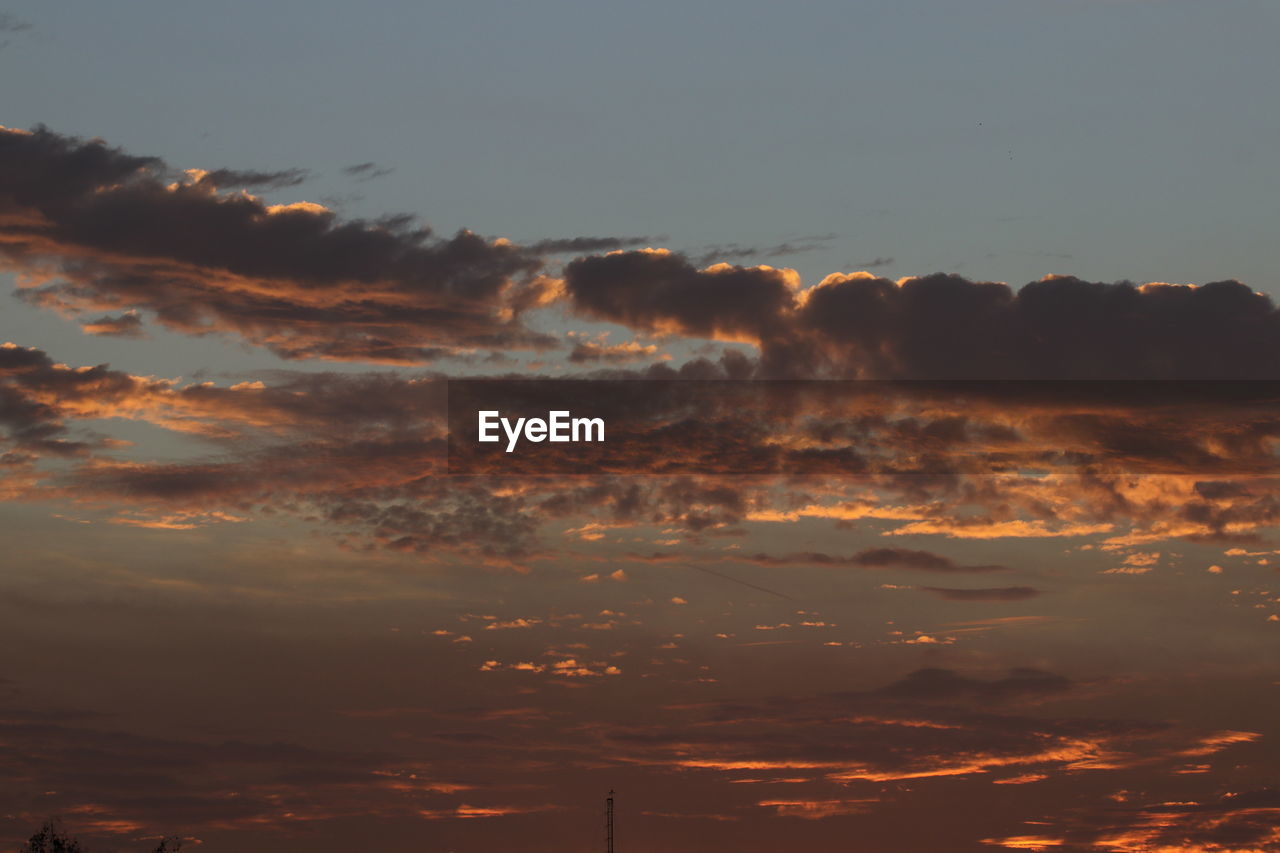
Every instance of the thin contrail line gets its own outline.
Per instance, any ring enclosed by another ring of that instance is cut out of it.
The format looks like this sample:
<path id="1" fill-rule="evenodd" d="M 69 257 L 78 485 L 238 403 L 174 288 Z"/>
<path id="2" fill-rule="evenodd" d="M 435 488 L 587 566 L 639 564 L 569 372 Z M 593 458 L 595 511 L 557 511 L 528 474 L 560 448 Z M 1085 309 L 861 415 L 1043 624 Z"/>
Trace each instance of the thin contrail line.
<path id="1" fill-rule="evenodd" d="M 690 567 L 697 570 L 744 586 L 789 600 L 796 600 L 791 596 L 787 595 L 778 591 L 754 584 L 698 565 L 691 565 Z"/>

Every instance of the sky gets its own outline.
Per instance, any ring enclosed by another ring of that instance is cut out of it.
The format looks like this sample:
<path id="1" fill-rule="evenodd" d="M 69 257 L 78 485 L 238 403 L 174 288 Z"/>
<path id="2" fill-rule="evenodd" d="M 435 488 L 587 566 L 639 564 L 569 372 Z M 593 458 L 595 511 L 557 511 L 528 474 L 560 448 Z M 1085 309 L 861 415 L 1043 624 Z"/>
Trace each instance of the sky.
<path id="1" fill-rule="evenodd" d="M 49 818 L 93 851 L 153 851 L 164 838 L 203 851 L 603 851 L 605 795 L 615 790 L 618 848 L 627 851 L 1274 853 L 1280 850 L 1277 702 L 1280 285 L 1275 281 L 1277 6 L 1261 0 L 1010 0 L 765 3 L 172 3 L 0 2 L 0 851 L 16 851 Z M 565 394 L 609 423 L 606 444 L 450 457 L 466 388 L 547 410 Z"/>

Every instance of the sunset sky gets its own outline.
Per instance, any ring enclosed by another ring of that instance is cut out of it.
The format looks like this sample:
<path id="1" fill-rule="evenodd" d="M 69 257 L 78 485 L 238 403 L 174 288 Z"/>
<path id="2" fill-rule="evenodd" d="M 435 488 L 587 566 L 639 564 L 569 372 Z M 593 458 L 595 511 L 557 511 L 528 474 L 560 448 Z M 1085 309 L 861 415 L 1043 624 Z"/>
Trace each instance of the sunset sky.
<path id="1" fill-rule="evenodd" d="M 650 3 L 0 2 L 0 851 L 14 851 L 54 816 L 90 851 L 151 851 L 165 835 L 210 852 L 604 851 L 603 797 L 617 790 L 618 852 L 1280 853 L 1280 285 L 1276 6 L 1272 0 L 940 0 Z M 568 388 L 609 422 L 606 447 L 449 458 L 464 390 L 541 402 Z"/>

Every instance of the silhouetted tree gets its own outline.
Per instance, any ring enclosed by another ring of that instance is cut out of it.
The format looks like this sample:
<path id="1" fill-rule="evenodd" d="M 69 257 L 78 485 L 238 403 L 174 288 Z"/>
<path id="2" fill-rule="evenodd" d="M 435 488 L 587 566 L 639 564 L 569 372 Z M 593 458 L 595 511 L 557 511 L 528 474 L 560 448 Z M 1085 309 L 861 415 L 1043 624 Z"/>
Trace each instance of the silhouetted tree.
<path id="1" fill-rule="evenodd" d="M 58 819 L 54 818 L 46 821 L 39 830 L 29 840 L 19 853 L 87 853 L 77 839 L 66 833 Z M 181 837 L 164 836 L 152 853 L 179 853 L 183 845 Z"/>
<path id="2" fill-rule="evenodd" d="M 40 830 L 31 837 L 23 849 L 23 853 L 84 853 L 83 849 L 75 838 L 68 835 L 63 831 L 59 822 L 55 819 L 50 819 L 44 823 Z"/>

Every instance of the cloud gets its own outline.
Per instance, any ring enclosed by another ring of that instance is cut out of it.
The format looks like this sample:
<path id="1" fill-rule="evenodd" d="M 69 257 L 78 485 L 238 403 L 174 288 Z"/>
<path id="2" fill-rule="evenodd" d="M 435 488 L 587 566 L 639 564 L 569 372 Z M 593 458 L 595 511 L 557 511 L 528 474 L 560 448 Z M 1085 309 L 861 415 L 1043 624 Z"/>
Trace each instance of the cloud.
<path id="1" fill-rule="evenodd" d="M 298 173 L 194 172 L 176 181 L 158 158 L 133 156 L 99 142 L 86 142 L 41 128 L 31 131 L 0 130 L 0 264 L 23 275 L 21 294 L 29 303 L 67 313 L 138 310 L 169 329 L 192 335 L 217 334 L 240 337 L 286 358 L 418 363 L 476 348 L 542 348 L 556 346 L 554 338 L 526 329 L 520 315 L 546 298 L 548 285 L 538 274 L 542 263 L 536 255 L 502 240 L 488 240 L 466 230 L 445 239 L 395 218 L 378 222 L 342 221 L 324 207 L 307 202 L 273 206 L 242 192 L 218 192 L 217 180 L 290 182 Z"/>
<path id="2" fill-rule="evenodd" d="M 140 338 L 145 336 L 141 320 L 135 311 L 130 311 L 121 315 L 115 316 L 103 316 L 83 323 L 81 327 L 86 334 L 98 336 L 129 338 Z"/>
<path id="3" fill-rule="evenodd" d="M 1280 849 L 1280 794 L 1271 788 L 1230 793 L 1203 801 L 1174 801 L 1082 815 L 1073 822 L 1044 821 L 1041 848 L 1031 847 L 1018 837 L 986 839 L 984 843 L 1014 849 L 1052 849 L 1058 846 L 1073 850 L 1112 850 L 1133 853 L 1162 853 L 1166 851 L 1193 851 L 1197 853 L 1277 853 Z"/>
<path id="4" fill-rule="evenodd" d="M 985 702 L 1009 700 L 1029 696 L 1037 696 L 1062 692 L 1071 688 L 1074 683 L 1062 676 L 1030 668 L 1015 668 L 999 679 L 986 680 L 965 676 L 953 670 L 940 668 L 925 668 L 913 672 L 903 679 L 882 689 L 885 695 L 921 701 L 938 701 L 975 700 Z"/>
<path id="5" fill-rule="evenodd" d="M 439 738 L 430 763 L 405 758 L 405 743 L 398 744 L 396 757 L 377 752 L 319 748 L 288 741 L 198 740 L 151 736 L 85 725 L 74 727 L 50 714 L 36 716 L 0 708 L 0 733 L 6 744 L 0 794 L 6 802 L 5 835 L 38 822 L 52 811 L 64 815 L 68 829 L 82 837 L 134 838 L 140 830 L 170 830 L 201 835 L 266 827 L 282 831 L 313 828 L 331 821 L 371 818 L 377 821 L 471 819 L 543 812 L 561 807 L 534 802 L 503 802 L 491 783 L 460 778 L 452 773 L 504 776 L 521 772 L 520 761 L 504 758 L 510 752 L 498 739 Z M 536 791 L 540 785 L 524 785 L 525 790 Z"/>
<path id="6" fill-rule="evenodd" d="M 1 710 L 0 731 L 7 744 L 5 780 L 0 789 L 13 812 L 41 814 L 56 809 L 76 818 L 78 829 L 98 834 L 129 833 L 142 826 L 169 826 L 205 830 L 211 825 L 246 826 L 282 818 L 279 795 L 285 792 L 298 808 L 294 812 L 317 820 L 357 811 L 356 801 L 372 809 L 386 809 L 383 777 L 375 772 L 395 766 L 388 757 L 377 754 L 314 749 L 296 743 L 229 740 L 208 743 L 140 735 L 124 731 L 68 725 L 57 722 L 12 720 Z M 231 799 L 222 794 L 227 777 L 243 794 Z M 28 787 L 38 777 L 39 788 Z"/>
<path id="7" fill-rule="evenodd" d="M 175 332 L 237 336 L 286 358 L 418 363 L 475 351 L 552 348 L 557 341 L 526 326 L 527 314 L 560 298 L 580 316 L 622 324 L 635 331 L 751 344 L 760 352 L 751 369 L 757 377 L 1055 379 L 1271 378 L 1280 375 L 1280 315 L 1271 299 L 1236 281 L 1220 281 L 1201 286 L 1091 282 L 1054 275 L 1019 288 L 939 274 L 893 281 L 867 273 L 836 273 L 805 289 L 794 270 L 722 264 L 701 268 L 684 255 L 661 249 L 631 249 L 648 237 L 572 237 L 544 240 L 525 247 L 464 231 L 444 239 L 405 216 L 346 221 L 311 201 L 273 206 L 232 187 L 290 188 L 308 177 L 304 171 L 194 170 L 178 176 L 162 162 L 41 129 L 0 131 L 0 259 L 22 275 L 28 302 L 68 314 L 139 311 Z M 821 246 L 827 235 L 762 248 L 729 245 L 722 252 L 777 256 Z M 545 275 L 544 255 L 601 251 L 569 261 L 559 282 Z M 375 163 L 360 163 L 344 171 L 365 178 L 384 173 Z"/>
<path id="8" fill-rule="evenodd" d="M 711 408 L 722 431 L 685 424 L 687 401 L 709 397 L 698 382 L 656 383 L 654 396 L 636 395 L 636 381 L 617 382 L 621 419 L 631 430 L 612 468 L 576 478 L 550 478 L 536 456 L 520 469 L 494 468 L 497 476 L 447 477 L 445 381 L 440 375 L 280 373 L 222 385 L 134 375 L 105 366 L 62 365 L 39 349 L 0 345 L 0 472 L 2 493 L 110 507 L 114 523 L 182 528 L 254 518 L 284 509 L 328 526 L 350 545 L 425 553 L 473 549 L 486 560 L 541 553 L 539 530 L 547 520 L 568 519 L 584 543 L 624 537 L 624 528 L 659 524 L 678 549 L 649 561 L 681 559 L 709 538 L 743 534 L 749 526 L 821 521 L 848 528 L 865 525 L 884 536 L 933 535 L 973 539 L 1108 535 L 1101 544 L 1112 550 L 1179 537 L 1203 541 L 1243 540 L 1280 521 L 1280 505 L 1264 473 L 1273 465 L 1274 417 L 1252 397 L 1201 407 L 1199 397 L 1119 401 L 1070 393 L 1061 401 L 1024 399 L 1013 409 L 1005 398 L 923 397 L 924 414 L 893 415 L 862 395 L 853 409 L 829 395 L 727 396 Z M 881 546 L 849 554 L 716 552 L 713 562 L 966 574 L 1004 571 L 1003 565 L 960 562 L 932 551 Z M 138 421 L 196 438 L 204 444 L 182 460 L 147 461 L 97 430 L 113 417 Z M 784 478 L 757 476 L 680 473 L 712 458 L 725 471 L 747 470 L 753 461 L 795 446 L 799 457 L 812 459 L 816 442 L 830 442 L 834 461 Z M 946 592 L 936 585 L 933 595 L 1008 600 L 1028 596 L 1021 587 Z M 867 460 L 852 479 L 838 448 L 856 445 Z M 903 458 L 915 467 L 926 452 L 938 473 L 899 472 Z M 1071 407 L 1089 405 L 1094 422 L 1082 425 Z M 45 456 L 77 459 L 71 466 L 39 466 Z M 1134 477 L 1144 464 L 1177 473 Z M 1223 480 L 1222 467 L 1240 469 L 1240 479 Z M 1205 466 L 1215 470 L 1207 482 L 1194 472 Z M 1124 418 L 1132 438 L 1113 425 Z M 634 479 L 636 471 L 667 475 Z M 1010 473 L 1011 466 L 1046 474 Z"/>
<path id="9" fill-rule="evenodd" d="M 18 448 L 43 454 L 66 455 L 84 452 L 91 446 L 89 442 L 67 439 L 66 418 L 73 416 L 72 407 L 82 401 L 126 395 L 137 390 L 131 377 L 102 368 L 75 370 L 56 364 L 42 351 L 6 343 L 0 346 L 0 425 L 5 431 L 5 437 Z"/>
<path id="10" fill-rule="evenodd" d="M 643 344 L 637 341 L 627 341 L 616 344 L 608 344 L 606 332 L 592 337 L 570 331 L 569 338 L 574 343 L 568 358 L 571 363 L 578 364 L 596 363 L 615 364 L 623 364 L 659 358 L 658 347 L 652 344 Z"/>
<path id="11" fill-rule="evenodd" d="M 295 168 L 270 172 L 250 170 L 236 170 L 223 168 L 210 171 L 198 170 L 188 170 L 187 174 L 198 184 L 220 189 L 233 188 L 281 189 L 300 185 L 310 178 L 309 170 Z"/>
<path id="12" fill-rule="evenodd" d="M 808 820 L 816 820 L 865 813 L 871 810 L 873 804 L 880 802 L 875 799 L 817 799 L 813 800 L 762 800 L 757 803 L 759 807 L 772 809 L 777 816 L 798 818 Z"/>
<path id="13" fill-rule="evenodd" d="M 418 813 L 421 817 L 431 820 L 458 819 L 477 819 L 503 817 L 511 815 L 520 815 L 559 810 L 565 807 L 554 804 L 546 804 L 530 806 L 473 806 L 466 804 L 461 804 L 453 808 L 441 810 L 421 809 Z"/>
<path id="14" fill-rule="evenodd" d="M 29 31 L 33 28 L 30 23 L 11 14 L 7 13 L 0 13 L 0 33 L 16 33 Z"/>
<path id="15" fill-rule="evenodd" d="M 1017 586 L 998 588 L 975 588 L 963 589 L 922 586 L 916 588 L 922 591 L 930 593 L 946 600 L 959 601 L 1008 602 L 1021 601 L 1036 597 L 1041 594 L 1040 590 L 1029 587 Z"/>
<path id="16" fill-rule="evenodd" d="M 1076 685 L 1061 675 L 1030 669 L 1016 669 L 995 678 L 972 677 L 950 669 L 922 669 L 883 689 L 804 696 L 775 696 L 753 703 L 712 703 L 687 707 L 700 713 L 681 721 L 660 714 L 649 723 L 604 727 L 605 743 L 624 762 L 687 772 L 708 772 L 743 785 L 820 780 L 838 785 L 976 777 L 1010 778 L 1010 774 L 1047 779 L 1086 771 L 1120 770 L 1144 766 L 1169 766 L 1181 761 L 1187 744 L 1202 743 L 1201 733 L 1157 722 L 1096 718 L 1037 716 L 1010 711 L 1068 692 Z M 799 804 L 805 800 L 788 798 L 775 801 Z M 1227 747 L 1215 741 L 1214 751 Z"/>
<path id="17" fill-rule="evenodd" d="M 958 565 L 949 558 L 931 552 L 898 548 L 878 548 L 861 551 L 851 559 L 856 565 L 872 568 L 898 568 L 939 572 L 981 573 L 1007 570 L 1005 566 L 993 565 L 974 565 L 964 566 Z"/>
<path id="18" fill-rule="evenodd" d="M 716 266 L 700 270 L 681 254 L 649 250 L 578 259 L 565 267 L 566 292 L 578 313 L 645 331 L 752 343 L 761 350 L 761 374 L 774 377 L 1044 379 L 1272 378 L 1280 375 L 1280 315 L 1270 298 L 1232 280 L 1200 286 L 1089 282 L 1069 277 L 1049 277 L 1014 290 L 1004 283 L 971 281 L 954 275 L 939 274 L 893 282 L 867 273 L 833 274 L 809 289 L 801 289 L 793 272 L 763 267 Z"/>
<path id="19" fill-rule="evenodd" d="M 772 245 L 745 245 L 737 243 L 722 244 L 706 247 L 697 259 L 698 264 L 705 265 L 720 261 L 743 258 L 778 258 L 828 248 L 829 241 L 835 239 L 836 234 L 825 234 L 799 237 Z"/>
<path id="20" fill-rule="evenodd" d="M 118 417 L 141 420 L 169 429 L 215 439 L 277 436 L 287 432 L 314 441 L 341 434 L 341 430 L 377 425 L 381 432 L 402 439 L 411 428 L 419 441 L 438 441 L 444 422 L 444 384 L 442 380 L 391 377 L 384 375 L 286 374 L 270 387 L 258 380 L 220 387 L 211 382 L 183 383 L 179 380 L 133 375 L 105 365 L 74 367 L 58 363 L 40 349 L 0 343 L 0 395 L 7 401 L 0 413 L 0 418 L 19 440 L 33 432 L 65 434 L 68 422 Z"/>
<path id="21" fill-rule="evenodd" d="M 585 316 L 619 323 L 651 333 L 663 334 L 674 333 L 727 340 L 757 341 L 771 334 L 792 301 L 799 282 L 794 273 L 766 267 L 743 268 L 720 265 L 699 272 L 683 256 L 662 250 L 642 250 L 575 259 L 565 267 L 565 287 L 574 307 Z"/>
<path id="22" fill-rule="evenodd" d="M 659 238 L 644 236 L 635 237 L 578 237 L 545 239 L 528 244 L 529 250 L 550 254 L 609 251 L 646 245 Z"/>
<path id="23" fill-rule="evenodd" d="M 381 166 L 373 162 L 365 162 L 345 167 L 341 170 L 344 174 L 362 181 L 371 180 L 388 175 L 394 172 L 394 168 Z"/>

